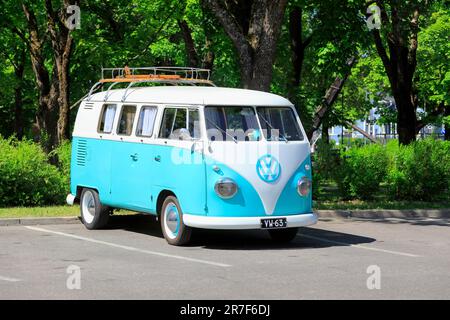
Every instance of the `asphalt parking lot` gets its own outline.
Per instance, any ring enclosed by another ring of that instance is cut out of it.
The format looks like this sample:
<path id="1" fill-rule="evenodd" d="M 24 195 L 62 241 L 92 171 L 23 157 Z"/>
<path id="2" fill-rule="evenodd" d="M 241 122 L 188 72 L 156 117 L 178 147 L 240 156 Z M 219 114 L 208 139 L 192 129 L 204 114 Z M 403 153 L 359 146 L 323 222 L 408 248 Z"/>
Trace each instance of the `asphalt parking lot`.
<path id="1" fill-rule="evenodd" d="M 442 219 L 365 221 L 352 219 L 322 220 L 315 226 L 301 229 L 293 243 L 282 245 L 273 244 L 264 231 L 213 231 L 199 230 L 194 234 L 193 243 L 187 247 L 170 247 L 163 238 L 157 221 L 153 217 L 130 216 L 114 216 L 107 230 L 89 231 L 80 224 L 34 226 L 12 226 L 0 227 L 0 299 L 450 299 L 450 222 Z"/>

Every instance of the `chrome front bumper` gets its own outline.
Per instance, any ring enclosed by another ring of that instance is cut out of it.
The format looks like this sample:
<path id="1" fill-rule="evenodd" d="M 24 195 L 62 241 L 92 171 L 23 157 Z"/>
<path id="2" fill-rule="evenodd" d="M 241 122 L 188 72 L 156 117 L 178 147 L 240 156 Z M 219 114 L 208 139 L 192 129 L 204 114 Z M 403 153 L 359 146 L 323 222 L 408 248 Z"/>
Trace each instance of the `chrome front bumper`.
<path id="1" fill-rule="evenodd" d="M 261 219 L 280 218 L 287 218 L 287 227 L 299 227 L 312 225 L 317 223 L 318 217 L 314 212 L 296 215 L 276 216 L 268 216 L 246 217 L 216 217 L 187 214 L 183 214 L 183 220 L 184 224 L 191 227 L 209 229 L 227 229 L 231 230 L 248 229 L 261 229 Z"/>

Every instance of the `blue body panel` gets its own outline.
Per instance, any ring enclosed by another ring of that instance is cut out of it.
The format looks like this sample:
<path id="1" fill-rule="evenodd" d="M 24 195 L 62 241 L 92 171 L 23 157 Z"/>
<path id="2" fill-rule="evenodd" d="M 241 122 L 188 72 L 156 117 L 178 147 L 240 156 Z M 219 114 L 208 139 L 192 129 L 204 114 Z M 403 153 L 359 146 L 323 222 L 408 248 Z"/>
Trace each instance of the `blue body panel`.
<path id="1" fill-rule="evenodd" d="M 166 146 L 73 137 L 71 169 L 71 193 L 76 194 L 77 186 L 93 188 L 97 190 L 103 204 L 113 207 L 122 208 L 156 214 L 157 198 L 161 191 L 168 190 L 176 194 L 182 208 L 183 212 L 201 215 L 205 215 L 206 198 L 205 167 L 204 162 L 198 153 L 185 152 L 187 149 L 174 148 Z M 171 159 L 172 153 L 181 150 L 186 155 L 193 158 L 190 162 L 173 165 Z M 161 159 L 160 163 L 154 160 L 157 156 Z"/>
<path id="2" fill-rule="evenodd" d="M 236 217 L 265 216 L 265 210 L 261 200 L 257 192 L 251 184 L 242 176 L 224 164 L 208 159 L 207 172 L 207 179 L 208 183 L 207 196 L 208 216 L 229 217 Z M 214 188 L 215 182 L 221 177 L 227 177 L 234 180 L 238 186 L 237 194 L 232 199 L 222 199 L 215 193 Z M 220 172 L 215 172 L 211 167 L 215 165 L 220 168 Z"/>
<path id="3" fill-rule="evenodd" d="M 309 154 L 308 156 L 298 168 L 289 180 L 282 192 L 277 202 L 273 215 L 286 215 L 312 212 L 312 191 L 306 197 L 302 197 L 298 195 L 297 188 L 297 183 L 301 178 L 305 176 L 311 179 L 311 170 L 305 170 L 305 165 L 309 164 L 309 168 L 311 168 L 311 162 Z"/>
<path id="4" fill-rule="evenodd" d="M 75 195 L 78 187 L 89 187 L 97 190 L 103 204 L 114 207 L 156 214 L 156 205 L 159 194 L 164 190 L 172 191 L 177 197 L 183 212 L 196 215 L 204 215 L 220 217 L 242 217 L 265 216 L 266 212 L 260 197 L 254 187 L 244 178 L 234 170 L 222 163 L 209 159 L 205 162 L 202 154 L 187 149 L 168 146 L 74 137 L 72 145 L 71 178 L 71 193 Z M 296 189 L 298 179 L 305 175 L 311 178 L 311 172 L 304 169 L 306 163 L 310 165 L 310 159 L 309 155 L 288 181 L 277 202 L 273 215 L 291 215 L 311 212 L 311 194 L 306 197 L 300 197 Z M 214 185 L 220 177 L 228 177 L 234 180 L 239 187 L 237 193 L 233 198 L 226 200 L 217 196 L 214 190 Z M 190 160 L 173 164 L 174 155 Z M 211 169 L 215 165 L 219 166 L 221 170 L 217 172 Z M 156 162 L 155 157 L 161 160 Z"/>

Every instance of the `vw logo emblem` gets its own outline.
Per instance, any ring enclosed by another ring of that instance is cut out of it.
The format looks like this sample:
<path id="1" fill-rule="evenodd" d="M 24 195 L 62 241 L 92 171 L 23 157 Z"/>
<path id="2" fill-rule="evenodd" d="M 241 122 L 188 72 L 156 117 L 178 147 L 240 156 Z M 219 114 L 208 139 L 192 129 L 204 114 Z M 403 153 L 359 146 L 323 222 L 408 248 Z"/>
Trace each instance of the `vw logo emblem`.
<path id="1" fill-rule="evenodd" d="M 279 177 L 281 172 L 281 167 L 277 159 L 269 154 L 268 154 L 261 157 L 257 160 L 256 169 L 258 176 L 264 181 L 269 183 L 272 182 L 276 181 Z"/>

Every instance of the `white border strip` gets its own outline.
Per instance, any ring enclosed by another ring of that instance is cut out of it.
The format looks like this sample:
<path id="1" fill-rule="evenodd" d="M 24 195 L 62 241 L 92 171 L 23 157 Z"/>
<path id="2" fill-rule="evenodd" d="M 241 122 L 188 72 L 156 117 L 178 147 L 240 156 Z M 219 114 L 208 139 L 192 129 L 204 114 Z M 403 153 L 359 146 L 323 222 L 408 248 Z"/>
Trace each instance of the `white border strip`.
<path id="1" fill-rule="evenodd" d="M 6 277 L 0 276 L 0 281 L 16 282 L 22 281 L 19 279 Z"/>
<path id="2" fill-rule="evenodd" d="M 313 236 L 304 234 L 300 234 L 297 236 L 301 237 L 320 241 L 334 244 L 357 248 L 362 249 L 375 251 L 392 254 L 416 258 L 417 257 L 421 257 L 421 256 L 413 254 L 395 251 L 388 250 L 377 248 L 370 247 L 342 242 L 327 239 Z"/>
<path id="3" fill-rule="evenodd" d="M 172 258 L 182 260 L 199 263 L 221 267 L 230 267 L 232 265 L 215 262 L 186 257 L 177 255 L 173 255 L 154 251 L 145 250 L 137 248 L 113 243 L 94 239 L 61 232 L 46 229 L 37 227 L 26 226 L 24 227 L 31 230 L 54 234 L 71 238 L 104 245 L 108 246 L 141 253 L 160 256 L 168 258 Z"/>

